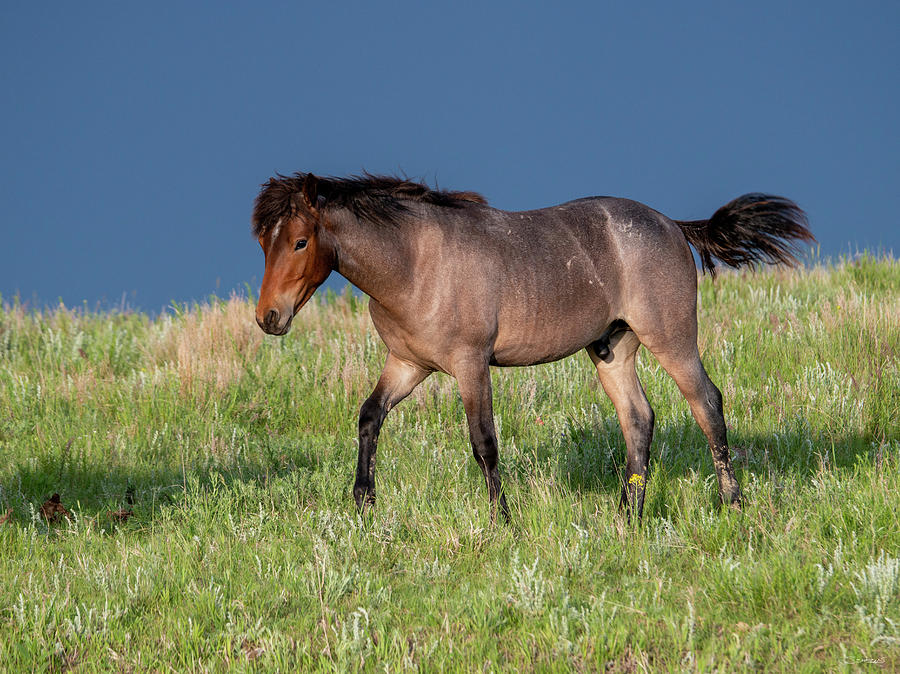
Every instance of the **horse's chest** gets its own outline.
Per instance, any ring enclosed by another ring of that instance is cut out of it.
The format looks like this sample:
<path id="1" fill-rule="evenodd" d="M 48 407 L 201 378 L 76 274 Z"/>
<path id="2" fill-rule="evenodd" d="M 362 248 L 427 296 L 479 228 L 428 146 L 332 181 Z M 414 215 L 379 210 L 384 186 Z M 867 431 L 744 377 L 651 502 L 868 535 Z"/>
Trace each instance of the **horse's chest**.
<path id="1" fill-rule="evenodd" d="M 441 355 L 446 356 L 447 350 L 439 330 L 435 331 L 436 325 L 422 320 L 413 313 L 395 316 L 373 300 L 370 304 L 370 314 L 377 332 L 391 353 L 402 359 L 433 370 L 446 371 L 446 366 Z"/>

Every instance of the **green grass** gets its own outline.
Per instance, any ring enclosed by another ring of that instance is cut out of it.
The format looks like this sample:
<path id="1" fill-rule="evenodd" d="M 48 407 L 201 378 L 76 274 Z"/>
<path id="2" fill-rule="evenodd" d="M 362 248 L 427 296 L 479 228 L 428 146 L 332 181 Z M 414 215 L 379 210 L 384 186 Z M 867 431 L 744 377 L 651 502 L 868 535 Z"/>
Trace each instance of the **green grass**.
<path id="1" fill-rule="evenodd" d="M 495 409 L 512 524 L 491 526 L 482 476 L 471 456 L 461 403 L 452 379 L 434 375 L 388 417 L 379 446 L 377 510 L 359 517 L 350 494 L 356 459 L 356 414 L 380 370 L 386 352 L 368 321 L 365 298 L 333 297 L 304 309 L 286 339 L 262 336 L 247 300 L 214 301 L 153 320 L 143 314 L 58 310 L 35 313 L 8 305 L 0 311 L 0 514 L 13 509 L 0 531 L 0 667 L 9 671 L 52 670 L 98 671 L 337 670 L 714 670 L 828 671 L 900 666 L 900 262 L 864 257 L 856 261 L 804 270 L 729 274 L 701 282 L 700 346 L 709 374 L 723 391 L 733 453 L 747 501 L 742 513 L 717 509 L 713 466 L 703 438 L 671 380 L 645 352 L 638 368 L 657 418 L 644 525 L 630 528 L 616 510 L 624 444 L 611 405 L 583 354 L 549 366 L 494 371 Z M 48 525 L 38 509 L 56 491 L 73 519 Z M 126 524 L 108 516 L 123 506 L 134 510 Z"/>

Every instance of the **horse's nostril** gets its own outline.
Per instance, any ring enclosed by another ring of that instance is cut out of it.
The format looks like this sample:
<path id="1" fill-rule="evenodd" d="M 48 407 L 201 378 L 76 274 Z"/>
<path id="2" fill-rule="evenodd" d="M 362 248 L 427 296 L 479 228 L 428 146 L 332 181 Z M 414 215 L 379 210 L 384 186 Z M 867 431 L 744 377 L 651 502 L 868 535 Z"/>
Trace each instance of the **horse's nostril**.
<path id="1" fill-rule="evenodd" d="M 271 327 L 275 327 L 277 324 L 279 316 L 278 311 L 271 309 L 266 315 L 265 322 L 267 326 Z"/>

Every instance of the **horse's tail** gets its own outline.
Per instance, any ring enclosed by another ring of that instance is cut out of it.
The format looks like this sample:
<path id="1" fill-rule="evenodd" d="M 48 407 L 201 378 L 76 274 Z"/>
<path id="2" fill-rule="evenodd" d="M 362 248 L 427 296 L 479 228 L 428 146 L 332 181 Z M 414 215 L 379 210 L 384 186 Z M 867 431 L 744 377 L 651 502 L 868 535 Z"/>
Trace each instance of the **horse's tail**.
<path id="1" fill-rule="evenodd" d="M 794 202 L 782 197 L 751 192 L 737 198 L 717 210 L 709 220 L 691 221 L 676 221 L 689 243 L 694 246 L 700 257 L 703 270 L 715 275 L 714 258 L 733 268 L 758 263 L 796 265 L 801 242 L 815 242 L 815 238 L 809 230 L 806 214 Z"/>

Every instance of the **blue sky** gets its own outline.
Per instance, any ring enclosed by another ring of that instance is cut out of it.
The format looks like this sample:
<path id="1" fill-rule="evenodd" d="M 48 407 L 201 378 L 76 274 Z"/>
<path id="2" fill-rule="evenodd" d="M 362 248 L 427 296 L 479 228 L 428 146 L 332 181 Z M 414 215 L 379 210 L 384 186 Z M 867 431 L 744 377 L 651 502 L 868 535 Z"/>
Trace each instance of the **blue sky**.
<path id="1" fill-rule="evenodd" d="M 362 171 L 401 173 L 449 188 L 481 190 L 496 207 L 514 210 L 538 207 L 596 193 L 631 197 L 678 219 L 704 218 L 729 199 L 748 191 L 768 191 L 791 197 L 806 209 L 825 256 L 864 248 L 900 250 L 895 204 L 900 188 L 899 2 L 839 3 L 795 3 L 412 3 L 20 3 L 5 7 L 0 25 L 2 244 L 0 248 L 0 294 L 42 304 L 116 305 L 124 295 L 129 305 L 150 311 L 250 284 L 256 290 L 262 277 L 262 254 L 249 233 L 249 212 L 260 183 L 277 171 L 344 175 Z"/>

